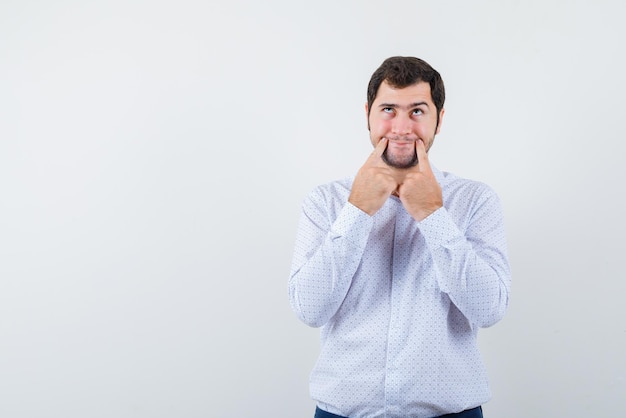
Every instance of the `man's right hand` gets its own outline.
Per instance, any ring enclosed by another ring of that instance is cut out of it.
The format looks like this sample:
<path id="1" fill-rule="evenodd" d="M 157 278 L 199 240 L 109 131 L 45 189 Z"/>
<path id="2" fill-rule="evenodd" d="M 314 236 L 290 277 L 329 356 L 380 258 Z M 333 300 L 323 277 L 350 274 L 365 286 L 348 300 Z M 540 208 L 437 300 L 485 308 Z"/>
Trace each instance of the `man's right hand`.
<path id="1" fill-rule="evenodd" d="M 382 138 L 379 142 L 370 156 L 358 172 L 353 183 L 351 193 L 348 200 L 353 205 L 372 216 L 381 208 L 392 193 L 397 190 L 398 186 L 397 173 L 381 159 L 388 142 L 387 138 Z"/>

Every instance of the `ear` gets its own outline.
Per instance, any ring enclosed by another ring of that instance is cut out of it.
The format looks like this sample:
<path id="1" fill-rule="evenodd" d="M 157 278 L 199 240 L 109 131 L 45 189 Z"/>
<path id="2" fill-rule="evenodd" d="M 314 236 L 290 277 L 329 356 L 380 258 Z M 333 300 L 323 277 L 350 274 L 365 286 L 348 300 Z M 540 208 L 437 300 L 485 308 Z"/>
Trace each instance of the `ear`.
<path id="1" fill-rule="evenodd" d="M 446 109 L 442 108 L 439 115 L 439 119 L 437 127 L 436 132 L 435 134 L 439 134 L 443 120 L 444 112 L 445 114 L 445 110 Z"/>
<path id="2" fill-rule="evenodd" d="M 366 101 L 364 108 L 365 108 L 365 112 L 367 124 L 368 129 L 369 131 L 369 113 L 368 104 Z"/>

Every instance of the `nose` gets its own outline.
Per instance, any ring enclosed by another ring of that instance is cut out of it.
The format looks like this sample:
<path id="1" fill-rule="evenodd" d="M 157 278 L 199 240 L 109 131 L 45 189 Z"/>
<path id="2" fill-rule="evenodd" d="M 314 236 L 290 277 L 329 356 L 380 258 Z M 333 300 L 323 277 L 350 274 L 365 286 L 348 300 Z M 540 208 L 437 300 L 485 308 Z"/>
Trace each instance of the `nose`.
<path id="1" fill-rule="evenodd" d="M 398 114 L 394 119 L 392 127 L 392 133 L 399 135 L 407 135 L 412 133 L 412 124 L 413 122 L 409 116 L 402 114 Z"/>

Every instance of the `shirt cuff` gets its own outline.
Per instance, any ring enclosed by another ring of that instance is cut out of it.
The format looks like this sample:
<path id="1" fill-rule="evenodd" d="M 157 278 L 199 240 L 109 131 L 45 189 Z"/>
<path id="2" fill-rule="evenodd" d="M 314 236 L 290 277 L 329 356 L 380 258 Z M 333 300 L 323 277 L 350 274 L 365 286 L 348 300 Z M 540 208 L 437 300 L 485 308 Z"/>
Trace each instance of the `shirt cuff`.
<path id="1" fill-rule="evenodd" d="M 343 238 L 352 245 L 357 248 L 364 249 L 368 241 L 369 235 L 374 223 L 373 218 L 349 202 L 346 203 L 331 227 L 330 234 L 331 239 L 335 240 L 339 238 Z"/>
<path id="2" fill-rule="evenodd" d="M 436 248 L 450 243 L 455 242 L 464 237 L 445 207 L 441 207 L 420 222 L 418 223 L 418 227 L 430 248 Z"/>

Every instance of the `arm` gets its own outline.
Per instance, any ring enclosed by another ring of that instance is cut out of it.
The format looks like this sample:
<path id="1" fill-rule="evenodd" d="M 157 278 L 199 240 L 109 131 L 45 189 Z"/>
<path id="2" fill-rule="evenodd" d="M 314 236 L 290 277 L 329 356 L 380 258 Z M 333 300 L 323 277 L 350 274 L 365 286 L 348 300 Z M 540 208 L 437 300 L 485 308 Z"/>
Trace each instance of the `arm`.
<path id="1" fill-rule="evenodd" d="M 337 214 L 336 220 L 331 218 L 329 205 L 319 190 L 310 195 L 304 202 L 297 234 L 289 284 L 289 295 L 291 307 L 302 321 L 311 326 L 316 327 L 322 326 L 332 318 L 343 302 L 362 257 L 373 223 L 371 217 L 347 201 Z"/>
<path id="2" fill-rule="evenodd" d="M 305 200 L 298 230 L 289 285 L 289 295 L 292 308 L 303 322 L 316 327 L 324 325 L 333 317 L 343 302 L 362 258 L 373 223 L 372 216 L 380 209 L 398 185 L 392 170 L 383 162 L 381 156 L 385 149 L 388 140 L 384 139 L 379 142 L 354 179 L 347 202 L 338 202 L 336 196 L 325 196 L 320 189 L 313 193 Z"/>
<path id="3" fill-rule="evenodd" d="M 417 225 L 425 238 L 438 272 L 438 281 L 441 291 L 447 294 L 454 305 L 474 324 L 481 327 L 489 327 L 502 319 L 508 305 L 511 282 L 510 269 L 507 256 L 502 210 L 497 196 L 490 191 L 477 204 L 465 231 L 461 232 L 445 208 L 440 208 Z"/>
<path id="4" fill-rule="evenodd" d="M 424 236 L 437 270 L 439 287 L 472 324 L 484 327 L 492 326 L 502 318 L 508 305 L 511 278 L 507 256 L 502 212 L 498 198 L 491 190 L 484 191 L 474 205 L 466 231 L 461 231 L 443 205 L 441 188 L 437 183 L 431 168 L 423 142 L 419 140 L 415 144 L 419 162 L 417 166 L 408 170 L 403 182 L 399 187 L 399 196 L 405 208 L 418 223 L 419 230 Z"/>

